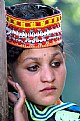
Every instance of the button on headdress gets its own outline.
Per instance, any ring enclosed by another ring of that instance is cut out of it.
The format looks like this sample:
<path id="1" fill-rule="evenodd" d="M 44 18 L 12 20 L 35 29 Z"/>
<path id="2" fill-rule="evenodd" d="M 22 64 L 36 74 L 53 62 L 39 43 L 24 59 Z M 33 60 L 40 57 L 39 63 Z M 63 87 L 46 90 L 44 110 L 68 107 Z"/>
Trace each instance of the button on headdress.
<path id="1" fill-rule="evenodd" d="M 28 20 L 20 18 L 17 18 L 10 14 L 6 13 L 6 22 L 7 26 L 6 27 L 7 43 L 23 48 L 39 48 L 53 46 L 58 44 L 62 42 L 62 33 L 61 26 L 62 14 L 60 10 L 56 8 L 51 7 L 50 9 L 51 9 L 53 13 L 54 14 L 46 17 L 36 19 L 32 19 Z M 44 6 L 48 8 L 50 6 L 45 5 L 35 4 L 34 5 L 39 8 L 40 7 L 44 7 Z M 26 6 L 29 4 L 23 4 Z"/>

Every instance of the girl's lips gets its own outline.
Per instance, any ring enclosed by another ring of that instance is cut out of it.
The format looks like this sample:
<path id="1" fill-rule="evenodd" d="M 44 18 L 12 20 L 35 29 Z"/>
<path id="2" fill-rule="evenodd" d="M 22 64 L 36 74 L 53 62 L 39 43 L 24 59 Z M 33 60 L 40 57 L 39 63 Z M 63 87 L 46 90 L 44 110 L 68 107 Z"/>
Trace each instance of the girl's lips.
<path id="1" fill-rule="evenodd" d="M 58 89 L 54 86 L 50 87 L 46 87 L 41 90 L 40 91 L 40 92 L 47 91 L 52 91 Z"/>

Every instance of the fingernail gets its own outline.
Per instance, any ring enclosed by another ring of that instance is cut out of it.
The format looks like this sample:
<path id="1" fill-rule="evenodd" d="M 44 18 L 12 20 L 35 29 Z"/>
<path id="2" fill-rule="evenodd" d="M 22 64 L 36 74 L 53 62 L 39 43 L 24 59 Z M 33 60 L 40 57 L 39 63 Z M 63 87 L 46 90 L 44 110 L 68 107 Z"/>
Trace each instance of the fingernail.
<path id="1" fill-rule="evenodd" d="M 19 86 L 18 82 L 17 84 L 16 82 L 16 86 Z"/>

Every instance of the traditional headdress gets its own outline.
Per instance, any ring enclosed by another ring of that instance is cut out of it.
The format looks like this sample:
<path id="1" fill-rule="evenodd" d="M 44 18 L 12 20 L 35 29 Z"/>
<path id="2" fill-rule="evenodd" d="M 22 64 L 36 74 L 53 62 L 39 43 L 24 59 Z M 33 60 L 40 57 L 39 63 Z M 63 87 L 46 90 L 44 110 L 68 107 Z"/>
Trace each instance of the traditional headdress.
<path id="1" fill-rule="evenodd" d="M 60 10 L 56 8 L 50 7 L 46 5 L 38 4 L 34 4 L 35 6 L 39 8 L 43 7 L 44 9 L 44 7 L 48 8 L 52 10 L 53 15 L 48 16 L 41 18 L 36 19 L 32 19 L 28 20 L 15 17 L 13 15 L 6 13 L 6 21 L 7 19 L 6 23 L 7 23 L 6 27 L 7 43 L 23 48 L 39 48 L 53 46 L 58 44 L 62 42 L 62 33 L 61 26 L 62 14 Z M 25 3 L 24 5 L 26 6 L 29 5 Z"/>

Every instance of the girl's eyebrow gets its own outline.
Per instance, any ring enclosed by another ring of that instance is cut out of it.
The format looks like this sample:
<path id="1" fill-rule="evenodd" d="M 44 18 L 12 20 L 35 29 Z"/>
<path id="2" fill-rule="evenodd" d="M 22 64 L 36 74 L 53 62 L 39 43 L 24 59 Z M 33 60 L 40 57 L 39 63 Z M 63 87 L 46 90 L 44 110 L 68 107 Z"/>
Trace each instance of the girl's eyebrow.
<path id="1" fill-rule="evenodd" d="M 62 55 L 63 54 L 59 51 L 56 52 L 51 55 L 54 57 L 58 55 Z"/>
<path id="2" fill-rule="evenodd" d="M 37 61 L 41 59 L 37 57 L 28 57 L 24 59 L 23 62 L 29 60 L 33 60 Z"/>
<path id="3" fill-rule="evenodd" d="M 39 57 L 29 57 L 25 58 L 22 62 L 22 63 L 29 60 L 39 61 L 41 58 Z M 54 57 L 58 55 L 61 55 L 61 52 L 57 51 L 59 52 L 52 53 L 51 56 Z"/>
<path id="4" fill-rule="evenodd" d="M 34 61 L 38 61 L 42 58 L 38 57 L 29 57 L 25 58 L 22 62 L 23 63 L 26 61 L 33 60 Z"/>

